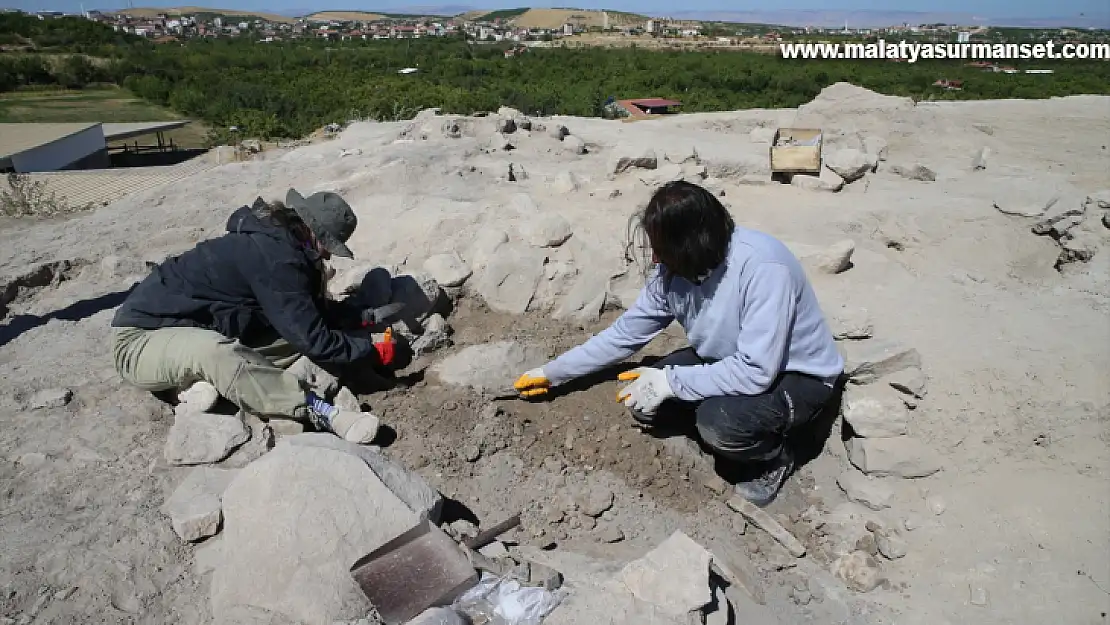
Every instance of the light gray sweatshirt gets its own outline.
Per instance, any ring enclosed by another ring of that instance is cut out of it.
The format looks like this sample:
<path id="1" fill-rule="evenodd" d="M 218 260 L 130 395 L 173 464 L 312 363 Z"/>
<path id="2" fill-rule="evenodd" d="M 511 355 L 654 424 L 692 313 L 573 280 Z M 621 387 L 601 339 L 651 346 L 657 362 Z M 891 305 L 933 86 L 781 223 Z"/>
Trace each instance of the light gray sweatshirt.
<path id="1" fill-rule="evenodd" d="M 766 391 L 783 370 L 814 375 L 831 384 L 843 370 L 844 362 L 802 266 L 786 246 L 770 235 L 736 226 L 725 261 L 699 285 L 675 276 L 667 289 L 657 266 L 633 305 L 608 328 L 545 365 L 544 373 L 555 386 L 620 362 L 642 348 L 675 320 L 685 329 L 689 342 L 701 358 L 712 364 L 667 368 L 668 380 L 678 399 L 692 402 L 722 395 L 755 395 Z"/>

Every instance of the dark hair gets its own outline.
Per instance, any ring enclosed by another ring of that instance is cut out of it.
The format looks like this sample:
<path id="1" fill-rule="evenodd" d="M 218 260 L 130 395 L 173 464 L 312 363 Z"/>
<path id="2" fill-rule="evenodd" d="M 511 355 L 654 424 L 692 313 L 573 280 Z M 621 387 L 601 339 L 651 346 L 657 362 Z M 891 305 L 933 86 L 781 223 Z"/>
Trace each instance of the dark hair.
<path id="1" fill-rule="evenodd" d="M 676 276 L 692 281 L 710 272 L 725 261 L 735 223 L 728 211 L 712 193 L 699 185 L 680 180 L 668 183 L 655 192 L 645 209 L 634 217 L 632 239 L 638 234 L 647 239 L 645 247 L 641 240 L 641 248 L 654 257 L 664 270 L 663 278 L 667 283 Z"/>
<path id="2" fill-rule="evenodd" d="M 267 202 L 258 197 L 251 207 L 252 212 L 261 220 L 268 221 L 274 225 L 288 229 L 298 241 L 304 242 L 308 240 L 310 231 L 307 225 L 294 210 L 278 200 Z"/>

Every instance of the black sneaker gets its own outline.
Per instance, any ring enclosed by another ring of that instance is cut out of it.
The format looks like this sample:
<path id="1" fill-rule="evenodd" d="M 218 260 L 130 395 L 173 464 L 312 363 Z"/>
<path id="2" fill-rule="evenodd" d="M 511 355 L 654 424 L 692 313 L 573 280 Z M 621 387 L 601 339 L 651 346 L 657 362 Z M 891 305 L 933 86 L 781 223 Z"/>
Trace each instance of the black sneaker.
<path id="1" fill-rule="evenodd" d="M 792 473 L 795 467 L 793 455 L 784 449 L 777 460 L 768 462 L 760 474 L 747 481 L 737 483 L 734 487 L 734 492 L 755 505 L 761 507 L 768 505 L 774 500 L 785 483 Z"/>

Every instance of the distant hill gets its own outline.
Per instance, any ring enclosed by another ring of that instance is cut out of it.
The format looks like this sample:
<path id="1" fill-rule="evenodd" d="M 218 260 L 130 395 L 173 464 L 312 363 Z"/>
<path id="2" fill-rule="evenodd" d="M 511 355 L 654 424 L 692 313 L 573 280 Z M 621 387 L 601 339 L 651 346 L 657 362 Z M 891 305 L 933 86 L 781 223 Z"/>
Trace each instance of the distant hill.
<path id="1" fill-rule="evenodd" d="M 462 14 L 460 18 L 470 20 L 491 20 L 497 18 L 511 20 L 514 25 L 522 28 L 557 29 L 568 23 L 580 24 L 585 27 L 601 27 L 604 23 L 604 14 L 608 12 L 608 23 L 610 27 L 643 22 L 651 18 L 636 14 L 612 11 L 569 9 L 522 8 L 516 9 L 505 9 L 493 11 L 473 11 Z"/>
<path id="2" fill-rule="evenodd" d="M 314 20 L 329 21 L 333 20 L 338 21 L 373 21 L 386 19 L 386 16 L 380 13 L 356 11 L 324 11 L 307 15 L 305 19 Z"/>
<path id="3" fill-rule="evenodd" d="M 808 26 L 828 28 L 847 25 L 851 28 L 870 28 L 899 25 L 906 23 L 912 25 L 941 23 L 945 24 L 1024 27 L 1029 28 L 1080 27 L 1110 28 L 1110 16 L 1107 12 L 1082 14 L 1052 18 L 1022 18 L 1018 17 L 1002 18 L 963 12 L 923 12 L 892 10 L 808 10 L 770 9 L 745 11 L 729 10 L 691 10 L 670 12 L 670 16 L 679 19 L 734 23 L 769 24 L 800 27 Z"/>
<path id="4" fill-rule="evenodd" d="M 239 17 L 254 16 L 274 22 L 283 23 L 294 23 L 297 18 L 271 13 L 239 10 L 192 6 L 184 6 L 182 7 L 150 8 L 131 8 L 118 10 L 110 13 L 145 18 L 153 18 L 160 14 L 171 15 L 180 15 L 204 13 L 232 17 Z"/>

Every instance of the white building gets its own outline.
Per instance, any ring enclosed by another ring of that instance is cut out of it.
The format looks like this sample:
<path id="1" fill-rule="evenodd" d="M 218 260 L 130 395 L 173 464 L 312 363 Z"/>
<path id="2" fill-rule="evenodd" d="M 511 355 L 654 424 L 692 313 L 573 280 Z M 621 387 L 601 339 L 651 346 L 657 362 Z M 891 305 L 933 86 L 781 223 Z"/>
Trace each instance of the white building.
<path id="1" fill-rule="evenodd" d="M 970 42 L 971 33 L 967 31 L 959 31 L 958 34 L 958 43 L 966 43 Z"/>

